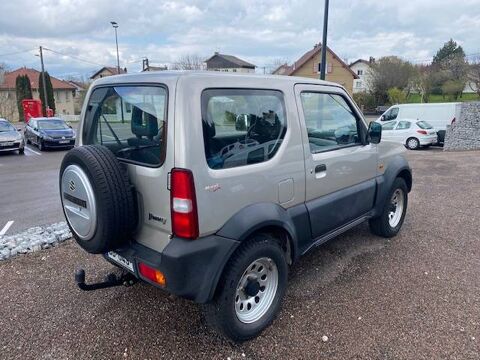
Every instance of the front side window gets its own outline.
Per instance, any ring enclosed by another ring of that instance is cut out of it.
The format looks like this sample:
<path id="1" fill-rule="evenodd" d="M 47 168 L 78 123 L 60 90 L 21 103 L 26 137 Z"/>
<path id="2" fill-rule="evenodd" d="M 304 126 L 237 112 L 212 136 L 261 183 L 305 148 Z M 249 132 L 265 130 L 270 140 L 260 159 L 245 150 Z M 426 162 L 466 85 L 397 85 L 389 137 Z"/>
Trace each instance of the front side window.
<path id="1" fill-rule="evenodd" d="M 84 137 L 84 144 L 100 144 L 106 146 L 121 160 L 149 166 L 160 166 L 163 162 L 165 147 L 165 139 L 167 104 L 167 91 L 165 87 L 142 86 L 112 86 L 98 88 L 93 91 L 88 103 L 86 117 L 86 123 Z"/>
<path id="2" fill-rule="evenodd" d="M 16 129 L 9 123 L 5 121 L 0 121 L 0 132 L 6 132 L 15 131 Z"/>
<path id="3" fill-rule="evenodd" d="M 408 121 L 400 121 L 397 126 L 396 129 L 397 130 L 405 130 L 410 128 L 411 127 L 411 123 Z"/>
<path id="4" fill-rule="evenodd" d="M 276 153 L 281 144 L 286 132 L 287 123 L 283 95 L 280 91 L 268 90 L 233 89 L 209 89 L 202 92 L 202 115 L 204 143 L 206 158 L 209 167 L 213 169 L 223 169 L 259 163 L 271 159 Z"/>
<path id="5" fill-rule="evenodd" d="M 301 99 L 310 147 L 311 152 L 315 153 L 354 145 L 361 144 L 357 119 L 352 110 L 342 96 L 334 94 L 307 92 L 301 92 Z"/>

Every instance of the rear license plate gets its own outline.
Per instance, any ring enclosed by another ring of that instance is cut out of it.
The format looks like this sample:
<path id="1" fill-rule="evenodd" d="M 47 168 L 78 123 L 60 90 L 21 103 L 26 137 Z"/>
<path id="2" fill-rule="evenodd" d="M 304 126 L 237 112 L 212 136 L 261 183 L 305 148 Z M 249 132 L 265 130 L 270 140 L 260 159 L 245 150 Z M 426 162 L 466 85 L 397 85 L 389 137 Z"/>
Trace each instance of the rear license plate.
<path id="1" fill-rule="evenodd" d="M 14 142 L 3 142 L 5 143 L 0 143 L 0 146 L 10 146 L 14 145 Z"/>
<path id="2" fill-rule="evenodd" d="M 61 144 L 65 144 L 70 143 L 70 140 L 62 140 L 58 142 Z"/>
<path id="3" fill-rule="evenodd" d="M 110 251 L 107 253 L 107 257 L 108 257 L 118 264 L 134 273 L 134 267 L 132 262 L 121 256 L 115 252 L 114 251 Z"/>

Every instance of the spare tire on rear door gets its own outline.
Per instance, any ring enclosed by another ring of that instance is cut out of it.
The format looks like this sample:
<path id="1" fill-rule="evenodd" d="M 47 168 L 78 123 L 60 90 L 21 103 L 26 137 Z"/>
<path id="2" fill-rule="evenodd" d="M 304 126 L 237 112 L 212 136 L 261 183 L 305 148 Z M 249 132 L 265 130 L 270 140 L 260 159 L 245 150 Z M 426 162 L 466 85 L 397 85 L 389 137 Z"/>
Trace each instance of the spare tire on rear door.
<path id="1" fill-rule="evenodd" d="M 129 182 L 126 168 L 120 163 L 112 152 L 104 146 L 96 145 L 87 145 L 72 149 L 65 156 L 60 167 L 60 192 L 63 210 L 69 226 L 78 244 L 87 251 L 91 253 L 103 253 L 120 247 L 130 240 L 137 223 L 137 214 L 133 188 Z"/>

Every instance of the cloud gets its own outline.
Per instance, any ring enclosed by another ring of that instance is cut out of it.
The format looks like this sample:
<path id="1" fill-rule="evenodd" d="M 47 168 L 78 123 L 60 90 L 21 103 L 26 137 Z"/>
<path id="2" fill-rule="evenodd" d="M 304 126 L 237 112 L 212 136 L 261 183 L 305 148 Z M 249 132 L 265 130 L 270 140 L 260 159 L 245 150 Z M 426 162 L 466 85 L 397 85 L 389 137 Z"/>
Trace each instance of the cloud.
<path id="1" fill-rule="evenodd" d="M 271 67 L 276 59 L 295 60 L 321 39 L 323 23 L 323 2 L 316 0 L 144 0 L 17 0 L 0 2 L 0 18 L 0 55 L 35 48 L 41 45 L 76 58 L 45 52 L 46 67 L 55 75 L 76 74 L 88 75 L 102 65 L 116 64 L 114 33 L 109 21 L 117 21 L 120 26 L 118 30 L 121 66 L 127 66 L 130 71 L 138 71 L 144 56 L 149 57 L 151 63 L 171 63 L 183 54 L 196 54 L 207 57 L 216 51 L 237 55 L 261 67 Z M 430 58 L 443 43 L 452 37 L 464 46 L 466 53 L 480 52 L 480 32 L 476 31 L 480 25 L 480 0 L 466 0 L 454 2 L 444 0 L 388 1 L 366 0 L 336 0 L 330 2 L 329 45 L 340 57 L 350 60 L 372 56 L 398 55 L 410 60 L 420 61 Z M 24 65 L 38 67 L 38 60 L 33 51 L 20 54 L 0 57 L 0 62 L 4 62 L 12 68 Z"/>

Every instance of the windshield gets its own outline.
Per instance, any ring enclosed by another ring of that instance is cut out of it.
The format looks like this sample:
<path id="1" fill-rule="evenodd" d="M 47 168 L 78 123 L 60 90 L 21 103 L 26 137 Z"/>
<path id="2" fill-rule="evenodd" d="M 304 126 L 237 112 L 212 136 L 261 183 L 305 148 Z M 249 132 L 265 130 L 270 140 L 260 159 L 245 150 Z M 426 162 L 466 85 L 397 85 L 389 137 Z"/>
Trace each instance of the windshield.
<path id="1" fill-rule="evenodd" d="M 427 122 L 425 121 L 419 121 L 415 124 L 418 124 L 416 125 L 422 129 L 433 129 L 433 126 Z"/>
<path id="2" fill-rule="evenodd" d="M 15 131 L 15 128 L 9 123 L 4 121 L 0 121 L 0 132 L 6 132 Z"/>
<path id="3" fill-rule="evenodd" d="M 160 86 L 111 86 L 98 88 L 93 91 L 88 103 L 86 116 L 87 132 L 84 136 L 84 144 L 101 144 L 107 147 L 120 159 L 132 162 L 153 166 L 161 165 L 165 147 L 165 129 L 167 105 L 167 89 Z"/>
<path id="4" fill-rule="evenodd" d="M 62 120 L 42 120 L 38 121 L 38 128 L 44 130 L 56 130 L 69 129 L 69 126 Z"/>

